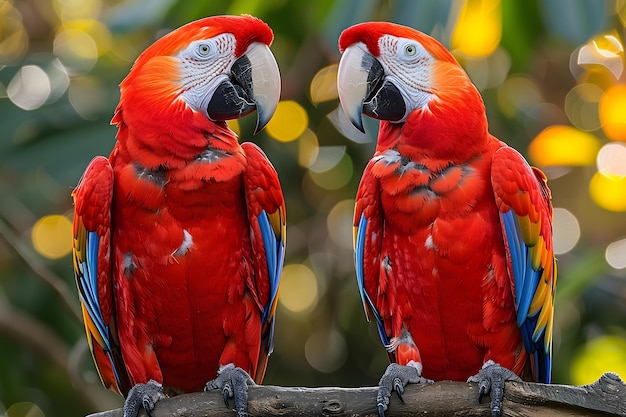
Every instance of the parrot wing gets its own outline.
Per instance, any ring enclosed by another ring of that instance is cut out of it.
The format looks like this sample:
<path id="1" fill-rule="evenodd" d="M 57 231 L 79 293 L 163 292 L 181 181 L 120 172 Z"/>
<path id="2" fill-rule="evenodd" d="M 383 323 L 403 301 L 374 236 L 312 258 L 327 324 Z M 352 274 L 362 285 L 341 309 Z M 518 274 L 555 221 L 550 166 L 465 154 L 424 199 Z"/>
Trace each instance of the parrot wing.
<path id="1" fill-rule="evenodd" d="M 284 261 L 286 237 L 286 221 L 285 204 L 277 174 L 271 163 L 261 149 L 253 143 L 246 142 L 241 145 L 246 155 L 248 166 L 244 174 L 244 185 L 248 210 L 248 217 L 251 230 L 250 236 L 253 249 L 254 265 L 256 272 L 253 276 L 254 282 L 247 282 L 262 312 L 261 349 L 256 374 L 253 376 L 256 382 L 260 383 L 265 372 L 268 356 L 273 352 L 274 323 L 280 279 Z"/>
<path id="2" fill-rule="evenodd" d="M 390 343 L 389 336 L 386 331 L 382 317 L 376 304 L 376 300 L 383 277 L 380 272 L 384 217 L 379 197 L 380 193 L 380 187 L 379 180 L 370 172 L 374 162 L 370 161 L 363 174 L 358 190 L 355 205 L 353 236 L 354 255 L 357 283 L 368 322 L 371 315 L 375 320 L 382 343 L 388 347 Z"/>
<path id="3" fill-rule="evenodd" d="M 556 266 L 552 238 L 552 208 L 545 175 L 538 169 L 530 167 L 521 155 L 512 148 L 504 146 L 496 151 L 493 158 L 491 178 L 503 233 L 506 250 L 507 265 L 515 299 L 517 314 L 517 323 L 521 330 L 525 348 L 531 358 L 532 371 L 535 381 L 549 383 L 551 378 L 552 333 L 553 329 L 553 306 L 556 278 Z"/>
<path id="4" fill-rule="evenodd" d="M 108 388 L 125 395 L 130 387 L 129 381 L 118 344 L 115 328 L 110 259 L 111 209 L 113 185 L 113 170 L 107 158 L 100 156 L 92 160 L 72 195 L 75 207 L 73 226 L 73 257 L 75 277 L 79 295 L 88 344 L 102 382 Z"/>

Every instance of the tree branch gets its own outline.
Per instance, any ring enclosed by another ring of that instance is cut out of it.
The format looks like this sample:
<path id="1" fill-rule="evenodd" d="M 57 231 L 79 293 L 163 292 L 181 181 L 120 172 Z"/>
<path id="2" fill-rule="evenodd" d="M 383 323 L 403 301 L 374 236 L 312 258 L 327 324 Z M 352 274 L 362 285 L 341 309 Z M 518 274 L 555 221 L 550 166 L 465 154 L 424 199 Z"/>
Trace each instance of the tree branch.
<path id="1" fill-rule="evenodd" d="M 626 416 L 626 386 L 617 374 L 607 373 L 594 383 L 584 386 L 548 385 L 523 382 L 506 382 L 502 415 L 519 417 L 528 416 Z M 277 416 L 336 416 L 377 417 L 376 404 L 377 387 L 357 388 L 313 388 L 266 386 L 251 386 L 249 390 L 248 408 L 251 417 Z M 403 396 L 405 404 L 403 405 L 394 393 L 387 413 L 387 417 L 410 416 L 421 414 L 439 416 L 484 416 L 490 414 L 488 399 L 479 404 L 477 384 L 445 381 L 427 385 L 408 385 Z M 200 416 L 229 417 L 234 416 L 234 411 L 224 405 L 222 394 L 218 390 L 201 393 L 191 393 L 159 401 L 152 413 L 152 417 L 196 417 Z M 122 417 L 121 409 L 94 414 L 88 417 Z M 146 415 L 142 410 L 141 417 Z"/>

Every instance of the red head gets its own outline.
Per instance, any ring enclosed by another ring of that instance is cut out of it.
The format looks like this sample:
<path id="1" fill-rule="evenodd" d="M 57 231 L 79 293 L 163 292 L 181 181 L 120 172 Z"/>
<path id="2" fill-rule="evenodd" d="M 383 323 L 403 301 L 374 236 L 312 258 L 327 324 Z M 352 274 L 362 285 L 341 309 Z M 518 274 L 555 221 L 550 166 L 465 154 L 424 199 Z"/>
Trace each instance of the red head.
<path id="1" fill-rule="evenodd" d="M 141 148 L 161 149 L 159 157 L 176 148 L 180 154 L 193 154 L 199 146 L 205 146 L 203 136 L 217 128 L 226 129 L 225 120 L 241 117 L 256 110 L 258 115 L 257 132 L 267 123 L 273 114 L 280 96 L 280 74 L 275 60 L 269 48 L 274 36 L 269 26 L 257 18 L 248 15 L 238 16 L 217 16 L 204 18 L 185 25 L 167 34 L 146 49 L 137 59 L 130 72 L 120 85 L 121 97 L 113 122 L 120 127 L 119 141 L 147 142 Z M 170 132 L 167 139 L 160 136 L 164 132 Z"/>
<path id="2" fill-rule="evenodd" d="M 355 25 L 345 30 L 339 38 L 339 49 L 343 53 L 338 71 L 338 88 L 341 104 L 347 116 L 358 129 L 363 130 L 361 114 L 381 120 L 381 132 L 393 129 L 402 129 L 402 135 L 379 135 L 379 146 L 388 146 L 383 142 L 388 136 L 400 137 L 414 145 L 427 148 L 434 152 L 450 152 L 459 148 L 459 142 L 465 142 L 462 147 L 487 133 L 487 126 L 484 107 L 481 97 L 465 72 L 448 50 L 436 40 L 412 28 L 386 22 L 368 22 Z"/>

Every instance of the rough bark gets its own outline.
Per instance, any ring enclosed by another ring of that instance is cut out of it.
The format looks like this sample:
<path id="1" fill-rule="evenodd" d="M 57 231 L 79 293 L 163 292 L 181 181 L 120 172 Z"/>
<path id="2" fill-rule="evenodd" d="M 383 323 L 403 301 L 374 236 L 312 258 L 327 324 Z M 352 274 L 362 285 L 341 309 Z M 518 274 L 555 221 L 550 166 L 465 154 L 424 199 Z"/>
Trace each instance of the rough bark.
<path id="1" fill-rule="evenodd" d="M 584 386 L 548 385 L 523 382 L 506 382 L 502 415 L 518 417 L 527 416 L 626 416 L 626 385 L 616 373 L 606 373 L 595 383 Z M 267 386 L 251 386 L 249 390 L 248 408 L 251 417 L 279 416 L 332 416 L 377 417 L 376 403 L 377 387 L 353 388 L 337 388 L 333 387 L 315 388 Z M 427 385 L 408 385 L 403 396 L 404 405 L 394 393 L 386 417 L 423 415 L 436 416 L 486 416 L 490 414 L 488 398 L 484 398 L 482 404 L 478 404 L 478 389 L 476 384 L 445 381 Z M 152 417 L 195 417 L 204 416 L 223 417 L 235 415 L 231 404 L 227 408 L 219 391 L 186 394 L 160 401 L 152 413 Z M 88 417 L 122 417 L 120 409 L 94 414 Z M 141 416 L 147 415 L 142 411 Z"/>

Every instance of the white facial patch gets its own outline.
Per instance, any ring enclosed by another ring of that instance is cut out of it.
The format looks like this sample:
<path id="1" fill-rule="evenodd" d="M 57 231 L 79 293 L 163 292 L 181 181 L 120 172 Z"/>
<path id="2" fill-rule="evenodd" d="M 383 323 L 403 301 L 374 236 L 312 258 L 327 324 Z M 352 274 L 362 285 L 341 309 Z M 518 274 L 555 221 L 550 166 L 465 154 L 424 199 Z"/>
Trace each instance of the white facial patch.
<path id="1" fill-rule="evenodd" d="M 431 67 L 435 60 L 421 44 L 414 40 L 387 35 L 382 35 L 379 40 L 380 55 L 378 59 L 385 70 L 387 80 L 395 85 L 403 96 L 407 105 L 407 115 L 412 111 L 419 108 L 426 107 L 433 96 L 431 89 Z M 405 120 L 406 116 L 401 121 Z"/>
<path id="2" fill-rule="evenodd" d="M 183 91 L 181 97 L 191 108 L 206 115 L 208 105 L 213 94 L 219 84 L 229 78 L 228 74 L 235 59 L 234 53 L 236 46 L 236 40 L 233 34 L 225 33 L 212 38 L 193 41 L 177 55 L 181 68 L 182 78 L 180 82 Z"/>

